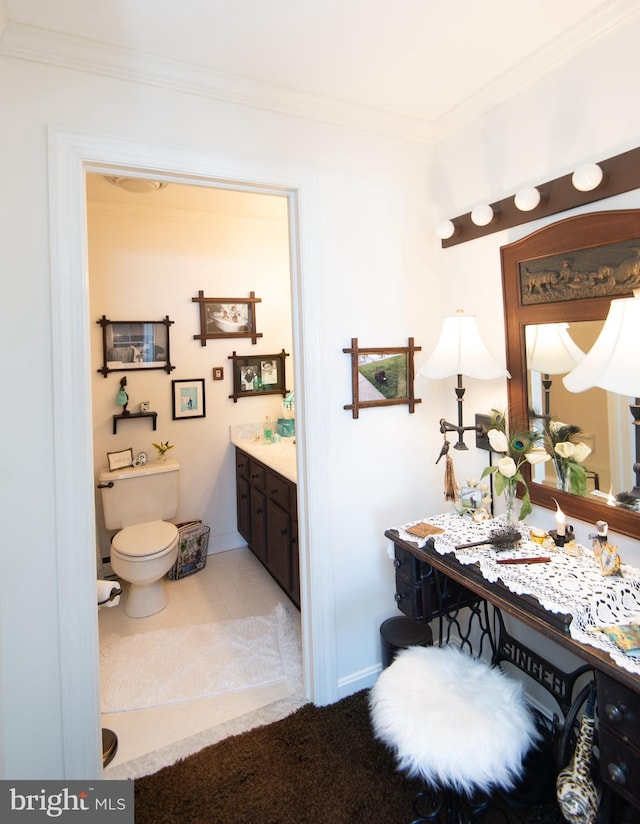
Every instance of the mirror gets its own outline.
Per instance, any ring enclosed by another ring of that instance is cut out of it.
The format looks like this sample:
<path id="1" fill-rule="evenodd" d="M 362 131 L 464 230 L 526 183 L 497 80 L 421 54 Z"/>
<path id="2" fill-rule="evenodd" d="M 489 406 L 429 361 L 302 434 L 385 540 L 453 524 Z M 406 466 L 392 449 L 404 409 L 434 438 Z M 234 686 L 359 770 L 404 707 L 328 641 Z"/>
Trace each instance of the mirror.
<path id="1" fill-rule="evenodd" d="M 559 221 L 501 249 L 507 359 L 507 365 L 512 377 L 508 382 L 509 418 L 518 427 L 532 426 L 530 411 L 556 419 L 579 427 L 580 431 L 575 440 L 583 442 L 593 450 L 585 462 L 588 473 L 586 495 L 578 495 L 560 486 L 552 461 L 535 468 L 529 484 L 532 503 L 555 510 L 555 497 L 564 513 L 593 524 L 600 519 L 608 522 L 611 530 L 640 538 L 640 512 L 612 504 L 612 496 L 634 486 L 635 439 L 629 399 L 595 388 L 579 394 L 569 393 L 562 383 L 562 376 L 572 368 L 569 363 L 560 363 L 557 374 L 553 373 L 549 362 L 535 356 L 545 351 L 541 334 L 552 329 L 564 338 L 565 350 L 572 347 L 587 353 L 595 340 L 606 317 L 611 298 L 629 297 L 640 284 L 640 209 L 586 214 Z"/>

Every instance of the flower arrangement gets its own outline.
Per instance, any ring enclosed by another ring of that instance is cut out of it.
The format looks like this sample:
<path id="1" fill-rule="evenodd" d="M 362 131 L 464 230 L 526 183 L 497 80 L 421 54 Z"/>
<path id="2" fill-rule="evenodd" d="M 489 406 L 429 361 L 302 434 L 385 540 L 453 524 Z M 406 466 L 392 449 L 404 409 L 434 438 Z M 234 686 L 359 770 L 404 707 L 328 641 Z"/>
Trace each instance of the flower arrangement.
<path id="1" fill-rule="evenodd" d="M 173 448 L 175 446 L 168 441 L 157 443 L 152 443 L 153 447 L 156 449 L 159 461 L 164 461 L 166 458 L 166 452 Z"/>
<path id="2" fill-rule="evenodd" d="M 507 510 L 507 520 L 512 521 L 518 483 L 524 487 L 520 517 L 522 521 L 532 510 L 528 487 L 521 470 L 523 463 L 537 464 L 548 461 L 551 457 L 543 447 L 536 444 L 542 439 L 542 433 L 537 431 L 522 431 L 512 435 L 508 434 L 505 416 L 496 410 L 491 411 L 491 425 L 487 433 L 491 449 L 501 456 L 497 464 L 484 469 L 482 476 L 494 474 L 494 488 L 497 495 L 504 494 Z"/>
<path id="3" fill-rule="evenodd" d="M 545 445 L 554 463 L 558 481 L 558 488 L 580 495 L 585 495 L 587 487 L 587 469 L 582 465 L 592 450 L 584 442 L 576 441 L 575 437 L 581 433 L 580 427 L 543 417 L 543 428 Z"/>

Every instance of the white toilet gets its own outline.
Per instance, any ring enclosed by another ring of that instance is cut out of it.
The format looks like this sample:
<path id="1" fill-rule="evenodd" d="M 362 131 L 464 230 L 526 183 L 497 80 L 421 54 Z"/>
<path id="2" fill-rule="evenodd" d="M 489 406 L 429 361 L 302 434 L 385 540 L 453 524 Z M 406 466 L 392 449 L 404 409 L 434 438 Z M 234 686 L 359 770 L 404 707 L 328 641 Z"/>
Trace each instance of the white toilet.
<path id="1" fill-rule="evenodd" d="M 112 569 L 117 576 L 130 584 L 124 607 L 126 614 L 134 618 L 150 616 L 165 608 L 167 601 L 164 577 L 176 561 L 178 550 L 178 528 L 165 519 L 176 517 L 178 502 L 178 461 L 168 460 L 163 463 L 159 462 L 112 471 L 104 470 L 99 473 L 99 478 L 105 526 L 109 530 L 120 529 L 112 539 L 110 556 Z"/>

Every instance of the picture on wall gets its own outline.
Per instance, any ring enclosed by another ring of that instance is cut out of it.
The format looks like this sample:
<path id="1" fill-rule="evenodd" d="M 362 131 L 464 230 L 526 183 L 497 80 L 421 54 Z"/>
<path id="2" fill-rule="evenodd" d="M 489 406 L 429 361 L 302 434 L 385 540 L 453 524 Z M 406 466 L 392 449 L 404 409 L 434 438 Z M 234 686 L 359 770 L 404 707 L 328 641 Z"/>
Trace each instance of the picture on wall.
<path id="1" fill-rule="evenodd" d="M 283 349 L 280 354 L 252 356 L 238 356 L 235 351 L 229 358 L 233 361 L 233 393 L 229 396 L 236 402 L 239 397 L 243 397 L 270 394 L 280 394 L 284 396 L 287 395 L 285 369 L 285 358 L 289 356 Z"/>
<path id="2" fill-rule="evenodd" d="M 205 398 L 204 379 L 192 379 L 188 380 L 172 380 L 172 389 L 173 420 L 192 418 L 204 418 L 206 413 L 205 404 Z"/>
<path id="3" fill-rule="evenodd" d="M 352 387 L 353 400 L 351 404 L 345 405 L 344 409 L 352 411 L 354 418 L 358 418 L 360 409 L 369 407 L 408 404 L 410 413 L 415 411 L 415 404 L 422 402 L 414 397 L 414 370 L 413 353 L 422 349 L 414 345 L 414 338 L 409 338 L 409 347 L 397 347 L 359 348 L 357 338 L 351 338 L 351 348 L 344 348 L 342 351 L 351 355 Z"/>
<path id="4" fill-rule="evenodd" d="M 256 331 L 256 319 L 255 304 L 261 302 L 260 298 L 255 298 L 255 293 L 251 291 L 248 298 L 231 298 L 205 297 L 201 289 L 196 297 L 192 298 L 192 302 L 199 304 L 201 333 L 193 336 L 195 340 L 200 340 L 202 346 L 206 346 L 207 341 L 219 338 L 251 338 L 254 345 L 262 334 Z"/>

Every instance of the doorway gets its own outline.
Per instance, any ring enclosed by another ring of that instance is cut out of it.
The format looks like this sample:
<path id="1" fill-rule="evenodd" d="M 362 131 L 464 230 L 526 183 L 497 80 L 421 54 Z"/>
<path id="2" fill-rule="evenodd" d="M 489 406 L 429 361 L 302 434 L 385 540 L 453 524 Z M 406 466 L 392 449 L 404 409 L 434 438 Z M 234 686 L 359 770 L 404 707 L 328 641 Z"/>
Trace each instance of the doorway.
<path id="1" fill-rule="evenodd" d="M 88 325 L 89 318 L 84 177 L 86 172 L 115 173 L 255 191 L 278 192 L 288 197 L 291 245 L 294 346 L 296 353 L 295 384 L 299 400 L 297 423 L 301 438 L 299 476 L 302 624 L 306 694 L 316 704 L 330 703 L 337 698 L 337 671 L 332 567 L 322 561 L 323 552 L 312 551 L 330 541 L 326 513 L 330 507 L 328 499 L 328 469 L 323 447 L 327 437 L 320 383 L 310 377 L 322 372 L 321 341 L 321 314 L 313 310 L 321 304 L 320 293 L 316 170 L 301 166 L 270 162 L 258 163 L 235 158 L 204 156 L 187 151 L 51 130 L 49 134 L 51 205 L 52 351 L 54 379 L 56 531 L 60 588 L 58 592 L 64 774 L 71 778 L 101 776 L 101 747 L 99 717 L 97 613 L 95 602 L 95 554 L 86 550 L 95 544 L 95 514 L 91 460 L 92 425 Z M 77 582 L 72 599 L 63 586 L 68 579 Z"/>

